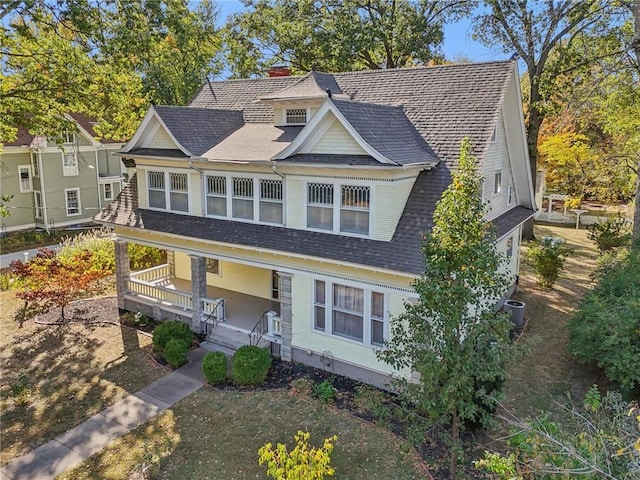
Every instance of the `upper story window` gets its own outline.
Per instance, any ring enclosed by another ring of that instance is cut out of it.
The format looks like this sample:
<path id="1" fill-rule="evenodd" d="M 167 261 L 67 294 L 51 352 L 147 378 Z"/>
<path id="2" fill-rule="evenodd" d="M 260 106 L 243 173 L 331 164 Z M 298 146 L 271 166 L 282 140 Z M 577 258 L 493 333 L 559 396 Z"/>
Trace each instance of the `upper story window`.
<path id="1" fill-rule="evenodd" d="M 307 190 L 307 227 L 339 232 L 369 235 L 370 215 L 370 186 L 340 185 L 320 183 L 309 183 Z M 340 192 L 339 203 L 334 193 L 338 188 Z"/>
<path id="2" fill-rule="evenodd" d="M 180 173 L 156 171 L 148 171 L 148 193 L 149 207 L 153 208 L 171 210 L 169 211 L 189 212 L 188 176 L 186 173 Z"/>
<path id="3" fill-rule="evenodd" d="M 76 139 L 75 134 L 75 133 L 69 131 L 65 131 L 62 135 L 62 140 L 64 144 L 75 144 Z"/>
<path id="4" fill-rule="evenodd" d="M 34 191 L 34 200 L 35 214 L 35 218 L 40 219 L 43 217 L 42 200 L 41 192 L 37 191 Z"/>
<path id="5" fill-rule="evenodd" d="M 63 176 L 78 176 L 78 161 L 77 156 L 75 151 L 65 151 L 62 153 L 63 167 Z"/>
<path id="6" fill-rule="evenodd" d="M 20 193 L 27 193 L 33 191 L 31 172 L 31 165 L 22 165 L 18 167 L 19 179 L 19 185 Z"/>
<path id="7" fill-rule="evenodd" d="M 283 184 L 282 180 L 240 177 L 211 176 L 207 175 L 205 183 L 206 207 L 206 215 L 214 216 L 283 225 L 284 221 L 284 209 Z"/>
<path id="8" fill-rule="evenodd" d="M 285 109 L 285 116 L 286 124 L 293 125 L 306 124 L 307 120 L 307 108 L 297 108 L 293 109 Z"/>
<path id="9" fill-rule="evenodd" d="M 494 176 L 494 183 L 493 194 L 496 195 L 502 192 L 502 172 L 496 172 Z"/>

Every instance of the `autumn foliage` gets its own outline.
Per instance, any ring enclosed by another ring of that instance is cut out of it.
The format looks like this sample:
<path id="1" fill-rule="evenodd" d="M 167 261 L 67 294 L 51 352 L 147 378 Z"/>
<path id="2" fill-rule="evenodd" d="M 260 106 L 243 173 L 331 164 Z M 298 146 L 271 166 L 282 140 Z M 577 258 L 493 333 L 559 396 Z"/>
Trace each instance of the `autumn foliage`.
<path id="1" fill-rule="evenodd" d="M 104 269 L 93 262 L 91 252 L 87 251 L 79 252 L 72 257 L 64 260 L 58 257 L 53 250 L 45 249 L 39 249 L 38 253 L 32 260 L 25 262 L 18 260 L 11 263 L 11 273 L 16 279 L 16 297 L 25 300 L 26 304 L 36 304 L 45 311 L 58 306 L 61 310 L 61 320 L 65 320 L 65 307 L 73 300 L 96 293 L 99 287 L 97 281 L 107 274 Z"/>

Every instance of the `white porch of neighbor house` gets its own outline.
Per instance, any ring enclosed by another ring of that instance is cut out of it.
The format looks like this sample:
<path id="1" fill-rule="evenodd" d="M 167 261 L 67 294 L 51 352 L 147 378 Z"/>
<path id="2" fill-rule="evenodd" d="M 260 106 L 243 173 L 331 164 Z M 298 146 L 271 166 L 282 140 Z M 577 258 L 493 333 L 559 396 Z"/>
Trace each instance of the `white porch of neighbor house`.
<path id="1" fill-rule="evenodd" d="M 168 263 L 140 271 L 128 272 L 121 266 L 127 263 L 124 258 L 119 258 L 117 265 L 117 278 L 119 307 L 128 310 L 138 310 L 159 320 L 170 318 L 187 322 L 195 332 L 205 334 L 208 340 L 232 350 L 248 344 L 271 345 L 273 353 L 280 354 L 280 346 L 283 342 L 283 331 L 282 312 L 290 312 L 290 295 L 286 295 L 284 308 L 278 298 L 264 298 L 239 291 L 245 281 L 248 287 L 257 279 L 248 277 L 238 285 L 238 280 L 229 283 L 239 288 L 232 290 L 219 287 L 220 283 L 225 283 L 223 277 L 216 277 L 218 286 L 210 284 L 204 257 L 191 255 L 176 268 L 174 252 L 168 251 Z M 278 274 L 276 284 L 264 287 L 279 298 L 282 280 Z M 117 247 L 120 241 L 116 241 L 117 257 L 122 257 L 124 246 Z M 290 289 L 290 278 L 285 274 L 284 287 Z M 190 272 L 186 276 L 184 263 L 190 263 Z M 229 263 L 225 262 L 228 270 L 232 270 Z M 268 278 L 272 279 L 272 273 L 268 270 Z M 285 356 L 290 349 L 285 348 Z"/>

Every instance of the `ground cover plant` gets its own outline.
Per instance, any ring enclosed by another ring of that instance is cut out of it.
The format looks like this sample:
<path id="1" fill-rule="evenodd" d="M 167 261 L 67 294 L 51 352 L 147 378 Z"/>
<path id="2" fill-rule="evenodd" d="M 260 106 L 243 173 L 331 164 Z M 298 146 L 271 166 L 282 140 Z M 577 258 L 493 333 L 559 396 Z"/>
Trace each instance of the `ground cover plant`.
<path id="1" fill-rule="evenodd" d="M 0 368 L 2 372 L 0 391 L 0 408 L 2 412 L 0 458 L 2 465 L 66 431 L 104 409 L 166 374 L 166 369 L 157 365 L 151 357 L 151 338 L 132 328 L 117 326 L 118 312 L 116 298 L 109 298 L 74 303 L 67 307 L 69 316 L 86 320 L 54 327 L 38 325 L 32 320 L 21 319 L 22 303 L 12 291 L 0 292 Z M 59 313 L 53 311 L 41 317 L 45 322 L 56 319 Z M 102 326 L 94 322 L 100 319 L 107 320 Z"/>

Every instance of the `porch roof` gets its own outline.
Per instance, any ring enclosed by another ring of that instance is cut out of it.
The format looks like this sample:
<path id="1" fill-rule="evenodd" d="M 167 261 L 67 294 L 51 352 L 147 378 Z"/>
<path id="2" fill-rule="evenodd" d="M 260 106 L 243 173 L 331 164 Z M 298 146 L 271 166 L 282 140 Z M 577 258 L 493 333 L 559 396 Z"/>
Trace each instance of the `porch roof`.
<path id="1" fill-rule="evenodd" d="M 437 167 L 433 170 L 421 172 L 415 183 L 393 238 L 389 242 L 274 226 L 184 215 L 138 208 L 137 179 L 135 175 L 116 200 L 94 218 L 97 222 L 177 235 L 183 237 L 265 249 L 357 264 L 417 275 L 423 272 L 423 261 L 421 250 L 422 233 L 432 227 L 432 213 L 442 192 L 438 185 L 447 184 L 440 176 L 449 175 L 447 170 Z M 534 211 L 518 205 L 493 221 L 498 235 L 503 235 L 533 215 Z"/>

